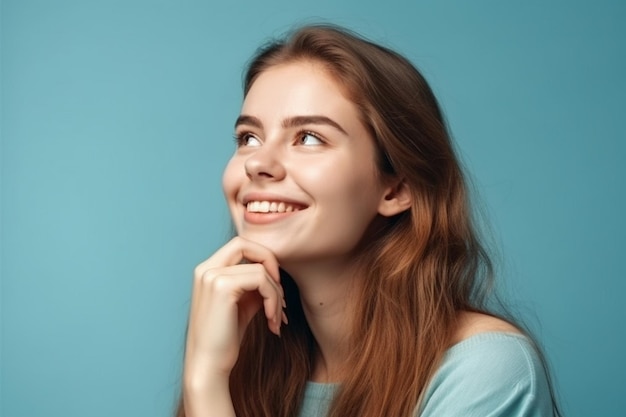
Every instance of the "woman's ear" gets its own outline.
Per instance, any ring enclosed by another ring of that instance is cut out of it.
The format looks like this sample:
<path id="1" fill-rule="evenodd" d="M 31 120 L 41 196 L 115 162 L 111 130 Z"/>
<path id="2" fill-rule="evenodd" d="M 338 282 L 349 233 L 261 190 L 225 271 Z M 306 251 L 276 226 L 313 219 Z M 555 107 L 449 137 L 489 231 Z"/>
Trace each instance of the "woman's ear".
<path id="1" fill-rule="evenodd" d="M 410 208 L 412 200 L 411 192 L 403 178 L 398 180 L 394 180 L 388 188 L 386 188 L 379 205 L 378 212 L 381 216 L 390 217 L 405 211 Z"/>

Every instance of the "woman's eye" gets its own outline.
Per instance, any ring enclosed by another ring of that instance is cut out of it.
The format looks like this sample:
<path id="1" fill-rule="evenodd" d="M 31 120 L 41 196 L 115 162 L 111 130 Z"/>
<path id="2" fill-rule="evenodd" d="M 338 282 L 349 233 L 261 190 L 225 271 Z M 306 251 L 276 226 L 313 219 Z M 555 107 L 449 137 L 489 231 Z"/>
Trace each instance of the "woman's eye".
<path id="1" fill-rule="evenodd" d="M 238 135 L 237 140 L 239 146 L 244 147 L 254 147 L 261 146 L 261 142 L 258 138 L 253 135 L 249 133 L 245 133 L 245 134 Z"/>
<path id="2" fill-rule="evenodd" d="M 310 132 L 302 132 L 299 137 L 299 138 L 298 142 L 303 145 L 310 145 L 308 146 L 317 145 L 321 145 L 324 143 L 323 142 L 319 137 L 314 134 Z"/>

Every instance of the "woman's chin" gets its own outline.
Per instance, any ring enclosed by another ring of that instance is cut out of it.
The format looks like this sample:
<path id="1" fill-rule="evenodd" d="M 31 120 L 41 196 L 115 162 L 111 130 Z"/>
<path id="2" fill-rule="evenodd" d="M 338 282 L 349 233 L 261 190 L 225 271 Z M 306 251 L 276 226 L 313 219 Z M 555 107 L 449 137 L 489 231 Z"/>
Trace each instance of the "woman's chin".
<path id="1" fill-rule="evenodd" d="M 281 239 L 275 239 L 265 234 L 262 235 L 254 233 L 247 233 L 243 232 L 238 234 L 238 236 L 258 244 L 264 247 L 270 251 L 276 258 L 280 263 L 284 260 L 289 260 L 289 250 L 285 247 L 285 242 L 278 241 L 284 239 L 284 235 Z"/>

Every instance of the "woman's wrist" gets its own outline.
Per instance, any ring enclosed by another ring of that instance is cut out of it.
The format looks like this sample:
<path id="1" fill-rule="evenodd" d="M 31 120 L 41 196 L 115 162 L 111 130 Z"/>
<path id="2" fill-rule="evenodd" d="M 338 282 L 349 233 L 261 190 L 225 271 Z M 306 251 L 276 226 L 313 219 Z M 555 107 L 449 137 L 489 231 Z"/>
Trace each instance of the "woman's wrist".
<path id="1" fill-rule="evenodd" d="M 183 391 L 186 417 L 234 417 L 235 415 L 230 395 L 228 375 L 219 374 L 207 375 L 203 378 L 193 377 L 185 377 Z"/>

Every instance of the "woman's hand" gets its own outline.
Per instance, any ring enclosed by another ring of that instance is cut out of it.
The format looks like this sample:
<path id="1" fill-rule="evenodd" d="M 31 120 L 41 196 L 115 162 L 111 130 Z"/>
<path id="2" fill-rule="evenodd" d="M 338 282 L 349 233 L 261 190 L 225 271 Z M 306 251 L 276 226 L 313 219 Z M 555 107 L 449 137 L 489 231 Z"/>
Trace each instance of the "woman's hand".
<path id="1" fill-rule="evenodd" d="M 204 412 L 190 413 L 191 410 L 209 410 L 205 404 L 214 412 L 221 408 L 227 416 L 226 410 L 217 405 L 223 403 L 232 407 L 228 390 L 228 379 L 238 357 L 240 344 L 246 329 L 254 315 L 263 307 L 269 328 L 273 333 L 280 335 L 281 322 L 287 322 L 282 309 L 284 305 L 284 294 L 280 283 L 278 262 L 275 257 L 267 248 L 246 239 L 235 237 L 208 259 L 196 267 L 195 271 L 185 355 L 184 374 L 185 407 L 189 415 L 204 415 Z"/>

